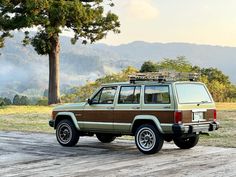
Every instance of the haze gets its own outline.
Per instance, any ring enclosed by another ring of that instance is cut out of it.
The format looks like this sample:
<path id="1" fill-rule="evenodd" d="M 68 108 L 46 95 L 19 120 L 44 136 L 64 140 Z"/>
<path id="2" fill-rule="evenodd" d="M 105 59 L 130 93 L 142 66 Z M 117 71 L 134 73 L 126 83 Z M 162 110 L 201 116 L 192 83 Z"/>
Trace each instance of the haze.
<path id="1" fill-rule="evenodd" d="M 234 0 L 114 0 L 115 7 L 111 10 L 120 16 L 122 34 L 116 35 L 110 33 L 105 40 L 100 41 L 109 44 L 117 45 L 138 40 L 150 42 L 182 42 L 214 45 L 227 46 L 236 46 L 236 1 Z"/>

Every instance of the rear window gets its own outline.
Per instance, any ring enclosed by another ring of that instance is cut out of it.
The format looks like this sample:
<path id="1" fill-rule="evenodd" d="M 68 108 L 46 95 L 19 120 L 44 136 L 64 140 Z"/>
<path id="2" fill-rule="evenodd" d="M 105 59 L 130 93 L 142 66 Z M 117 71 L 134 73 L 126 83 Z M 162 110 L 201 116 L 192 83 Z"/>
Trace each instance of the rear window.
<path id="1" fill-rule="evenodd" d="M 180 104 L 200 103 L 211 103 L 212 101 L 210 96 L 204 85 L 195 83 L 186 83 L 182 84 L 176 84 L 176 88 L 177 92 L 178 100 Z"/>

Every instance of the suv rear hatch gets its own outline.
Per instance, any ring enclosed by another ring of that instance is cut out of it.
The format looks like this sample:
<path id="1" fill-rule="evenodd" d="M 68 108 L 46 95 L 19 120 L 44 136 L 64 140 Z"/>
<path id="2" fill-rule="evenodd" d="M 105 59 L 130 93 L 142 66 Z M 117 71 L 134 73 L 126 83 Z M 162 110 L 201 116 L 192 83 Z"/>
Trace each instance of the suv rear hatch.
<path id="1" fill-rule="evenodd" d="M 216 121 L 216 113 L 215 104 L 210 93 L 207 88 L 203 83 L 195 82 L 178 82 L 180 83 L 175 83 L 175 88 L 177 100 L 176 107 L 175 118 L 175 122 L 177 123 L 181 123 L 188 124 L 188 123 L 195 124 L 193 123 L 199 124 L 200 122 L 204 123 L 205 122 Z"/>

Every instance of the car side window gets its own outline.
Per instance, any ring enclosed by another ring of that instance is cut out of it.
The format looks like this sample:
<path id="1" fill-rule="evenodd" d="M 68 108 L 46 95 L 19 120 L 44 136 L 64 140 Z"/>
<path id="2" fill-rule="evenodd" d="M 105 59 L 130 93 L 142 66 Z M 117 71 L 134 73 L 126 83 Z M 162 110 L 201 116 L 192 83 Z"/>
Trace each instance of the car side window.
<path id="1" fill-rule="evenodd" d="M 95 96 L 92 100 L 93 104 L 113 104 L 116 91 L 117 87 L 105 87 L 101 89 Z"/>
<path id="2" fill-rule="evenodd" d="M 140 102 L 140 98 L 141 86 L 122 86 L 120 90 L 119 98 L 118 100 L 118 104 L 139 104 Z"/>
<path id="3" fill-rule="evenodd" d="M 170 102 L 170 98 L 169 87 L 166 85 L 154 85 L 150 86 L 145 86 L 145 94 L 144 98 L 145 104 L 169 104 Z"/>

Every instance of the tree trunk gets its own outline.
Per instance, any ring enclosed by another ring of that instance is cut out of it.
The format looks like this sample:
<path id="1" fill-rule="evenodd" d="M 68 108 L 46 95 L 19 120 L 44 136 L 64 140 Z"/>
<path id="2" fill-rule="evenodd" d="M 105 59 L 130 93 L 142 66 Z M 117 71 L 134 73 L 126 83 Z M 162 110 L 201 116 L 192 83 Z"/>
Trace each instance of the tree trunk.
<path id="1" fill-rule="evenodd" d="M 59 35 L 56 35 L 50 39 L 51 46 L 51 50 L 49 54 L 49 79 L 48 104 L 56 104 L 61 102 L 60 97 L 60 73 L 59 75 L 60 65 L 59 57 L 60 51 L 60 46 Z"/>

